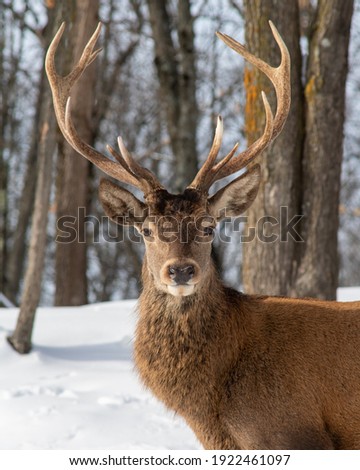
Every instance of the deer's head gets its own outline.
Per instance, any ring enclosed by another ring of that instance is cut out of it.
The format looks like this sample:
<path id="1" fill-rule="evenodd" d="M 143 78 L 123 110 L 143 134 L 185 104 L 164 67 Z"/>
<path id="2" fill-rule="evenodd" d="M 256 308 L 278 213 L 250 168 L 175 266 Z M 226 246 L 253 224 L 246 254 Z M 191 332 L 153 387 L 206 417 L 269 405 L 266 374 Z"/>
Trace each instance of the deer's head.
<path id="1" fill-rule="evenodd" d="M 107 145 L 108 150 L 116 161 L 111 160 L 81 140 L 73 126 L 70 110 L 70 90 L 87 66 L 95 59 L 100 50 L 92 51 L 100 33 L 100 24 L 86 46 L 78 63 L 68 76 L 62 77 L 56 73 L 54 62 L 55 53 L 64 30 L 64 23 L 50 45 L 46 60 L 46 69 L 52 90 L 56 116 L 62 133 L 73 148 L 107 174 L 119 181 L 130 185 L 142 191 L 145 200 L 140 200 L 129 191 L 108 180 L 102 180 L 99 192 L 101 201 L 108 216 L 117 223 L 135 227 L 143 236 L 146 248 L 147 266 L 157 288 L 173 296 L 185 296 L 193 294 L 205 282 L 210 261 L 211 245 L 216 224 L 224 217 L 238 216 L 248 208 L 256 197 L 260 181 L 260 165 L 254 165 L 209 198 L 209 190 L 214 182 L 233 174 L 249 165 L 277 136 L 283 128 L 290 106 L 290 60 L 288 50 L 274 25 L 270 22 L 271 29 L 281 51 L 281 64 L 276 69 L 252 55 L 240 44 L 228 36 L 221 33 L 216 33 L 226 44 L 266 74 L 275 87 L 277 99 L 277 110 L 274 118 L 265 93 L 261 92 L 266 114 L 266 123 L 263 135 L 245 151 L 237 153 L 238 144 L 223 158 L 217 161 L 222 139 L 223 123 L 219 116 L 213 142 L 209 155 L 193 181 L 182 194 L 172 195 L 164 188 L 153 173 L 138 164 L 127 150 L 121 138 L 118 139 L 119 153 Z"/>

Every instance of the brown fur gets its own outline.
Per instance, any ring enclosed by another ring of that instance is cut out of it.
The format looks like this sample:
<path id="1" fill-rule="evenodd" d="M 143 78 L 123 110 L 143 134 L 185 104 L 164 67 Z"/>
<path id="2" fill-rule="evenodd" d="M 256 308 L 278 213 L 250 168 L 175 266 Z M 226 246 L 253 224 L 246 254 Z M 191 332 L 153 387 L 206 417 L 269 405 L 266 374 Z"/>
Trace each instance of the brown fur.
<path id="1" fill-rule="evenodd" d="M 176 299 L 155 290 L 145 260 L 143 274 L 144 287 L 139 304 L 139 322 L 136 330 L 135 361 L 142 380 L 165 405 L 182 415 L 193 429 L 203 446 L 208 449 L 360 449 L 360 302 L 342 303 L 281 298 L 246 296 L 224 287 L 212 269 L 203 290 L 189 297 Z"/>
<path id="2" fill-rule="evenodd" d="M 245 295 L 225 287 L 217 275 L 210 256 L 211 240 L 202 244 L 196 241 L 196 218 L 205 215 L 214 217 L 211 206 L 205 198 L 192 198 L 162 194 L 163 200 L 148 203 L 149 214 L 164 218 L 173 217 L 179 224 L 185 218 L 189 221 L 187 242 L 162 240 L 162 226 L 145 219 L 141 227 L 152 227 L 152 237 L 145 237 L 146 253 L 143 268 L 143 289 L 139 302 L 139 316 L 135 341 L 135 362 L 142 381 L 168 407 L 184 417 L 206 449 L 360 449 L 360 302 L 344 303 Z M 194 278 L 194 293 L 186 296 L 174 296 L 167 293 L 167 284 L 172 282 L 165 275 L 169 260 L 191 261 L 197 266 Z M 234 214 L 251 204 L 258 178 L 249 178 L 245 184 L 241 181 L 220 192 L 215 204 L 217 212 L 222 213 L 221 205 L 231 206 Z M 114 213 L 114 208 L 108 209 L 109 197 L 100 194 L 107 213 Z M 236 190 L 244 190 L 240 198 Z"/>
<path id="3" fill-rule="evenodd" d="M 305 300 L 246 296 L 225 287 L 217 277 L 211 259 L 212 227 L 225 216 L 235 216 L 245 211 L 256 197 L 260 179 L 260 165 L 252 165 L 247 171 L 209 198 L 207 194 L 213 183 L 235 173 L 250 164 L 261 151 L 281 132 L 290 108 L 290 55 L 275 26 L 270 22 L 271 29 L 281 51 L 280 67 L 267 66 L 233 39 L 221 33 L 216 34 L 229 46 L 266 74 L 276 89 L 277 107 L 274 119 L 266 97 L 262 95 L 266 113 L 266 126 L 262 137 L 245 151 L 236 155 L 237 144 L 223 160 L 215 163 L 221 144 L 223 125 L 219 116 L 212 147 L 208 158 L 190 185 L 182 195 L 170 195 L 153 174 L 138 164 L 127 150 L 121 138 L 118 139 L 120 154 L 107 147 L 117 162 L 111 161 L 82 141 L 73 128 L 70 113 L 66 106 L 71 89 L 86 67 L 91 64 L 100 50 L 93 50 L 101 29 L 99 24 L 73 71 L 65 77 L 58 76 L 55 66 L 55 54 L 65 26 L 61 26 L 48 49 L 45 64 L 53 95 L 56 114 L 60 129 L 71 146 L 108 175 L 141 190 L 145 197 L 145 204 L 129 192 L 106 180 L 100 184 L 100 197 L 108 215 L 119 224 L 133 225 L 144 235 L 146 251 L 143 273 L 144 288 L 139 302 L 139 320 L 136 332 L 135 359 L 142 380 L 165 404 L 183 416 L 207 449 L 360 449 L 360 301 L 346 304 Z M 180 227 L 174 239 L 167 226 L 172 230 L 175 224 Z"/>

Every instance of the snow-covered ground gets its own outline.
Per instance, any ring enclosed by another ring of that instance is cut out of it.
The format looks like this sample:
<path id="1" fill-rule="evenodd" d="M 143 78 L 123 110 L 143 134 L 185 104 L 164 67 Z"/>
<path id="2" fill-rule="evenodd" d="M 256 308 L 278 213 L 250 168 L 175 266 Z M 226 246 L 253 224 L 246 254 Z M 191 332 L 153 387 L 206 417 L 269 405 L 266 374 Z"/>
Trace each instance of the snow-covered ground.
<path id="1" fill-rule="evenodd" d="M 202 448 L 182 419 L 169 412 L 142 387 L 133 368 L 131 348 L 136 318 L 134 301 L 123 301 L 73 308 L 40 308 L 37 314 L 33 340 L 34 349 L 28 356 L 20 356 L 11 349 L 5 339 L 15 326 L 18 313 L 16 309 L 0 309 L 0 449 L 193 449 Z M 360 300 L 360 288 L 339 288 L 339 300 Z"/>
<path id="2" fill-rule="evenodd" d="M 77 308 L 40 308 L 37 314 L 33 340 L 35 346 L 29 356 L 20 356 L 9 347 L 5 338 L 14 327 L 17 316 L 17 309 L 0 309 L 0 449 L 196 449 L 200 448 L 192 432 L 180 418 L 174 417 L 174 413 L 168 411 L 143 388 L 135 372 L 131 358 L 132 340 L 136 317 L 134 300 L 99 304 Z"/>

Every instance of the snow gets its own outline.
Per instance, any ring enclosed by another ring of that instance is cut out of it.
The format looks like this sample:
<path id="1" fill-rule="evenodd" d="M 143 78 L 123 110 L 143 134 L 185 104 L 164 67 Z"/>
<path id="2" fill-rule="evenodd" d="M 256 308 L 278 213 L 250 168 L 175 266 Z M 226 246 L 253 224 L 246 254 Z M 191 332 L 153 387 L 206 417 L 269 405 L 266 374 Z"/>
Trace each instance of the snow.
<path id="1" fill-rule="evenodd" d="M 33 339 L 34 349 L 29 355 L 21 356 L 14 352 L 5 340 L 16 324 L 18 309 L 0 309 L 0 356 L 1 366 L 0 389 L 0 449 L 143 449 L 201 449 L 200 445 L 183 420 L 164 408 L 141 384 L 134 369 L 132 358 L 132 343 L 136 318 L 135 307 L 137 301 L 121 301 L 71 308 L 40 308 L 37 313 Z M 360 300 L 360 288 L 340 288 L 339 300 Z"/>
<path id="2" fill-rule="evenodd" d="M 358 287 L 342 287 L 337 289 L 337 299 L 340 301 L 355 301 L 360 300 L 360 288 Z"/>
<path id="3" fill-rule="evenodd" d="M 5 340 L 16 324 L 18 309 L 0 309 L 0 356 L 1 366 L 0 389 L 0 449 L 197 449 L 201 448 L 191 431 L 181 419 L 163 407 L 141 384 L 136 374 L 132 361 L 132 341 L 136 317 L 135 312 L 135 301 L 122 301 L 72 308 L 40 308 L 37 313 L 33 339 L 34 349 L 29 355 L 21 356 L 14 352 Z"/>

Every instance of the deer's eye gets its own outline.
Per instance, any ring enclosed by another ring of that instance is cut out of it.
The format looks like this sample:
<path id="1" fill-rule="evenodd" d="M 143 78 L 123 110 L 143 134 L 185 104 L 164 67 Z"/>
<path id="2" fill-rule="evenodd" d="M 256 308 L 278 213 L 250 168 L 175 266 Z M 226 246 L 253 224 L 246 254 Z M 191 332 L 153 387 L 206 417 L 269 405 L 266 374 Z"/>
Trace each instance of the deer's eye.
<path id="1" fill-rule="evenodd" d="M 142 231 L 144 237 L 150 237 L 152 236 L 152 232 L 151 229 L 147 228 L 144 228 Z"/>
<path id="2" fill-rule="evenodd" d="M 215 231 L 214 227 L 209 226 L 204 228 L 204 235 L 207 236 L 212 236 L 214 235 L 214 231 Z"/>

